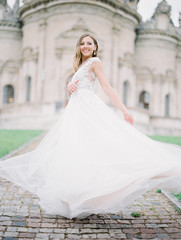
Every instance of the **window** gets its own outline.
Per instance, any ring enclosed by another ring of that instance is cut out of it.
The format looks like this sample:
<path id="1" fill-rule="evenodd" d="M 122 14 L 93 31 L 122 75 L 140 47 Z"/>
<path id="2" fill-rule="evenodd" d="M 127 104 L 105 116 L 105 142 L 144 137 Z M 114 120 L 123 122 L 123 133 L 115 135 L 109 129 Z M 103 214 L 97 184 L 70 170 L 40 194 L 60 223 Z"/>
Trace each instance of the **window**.
<path id="1" fill-rule="evenodd" d="M 29 102 L 30 101 L 31 87 L 31 78 L 29 75 L 26 79 L 26 102 Z"/>
<path id="2" fill-rule="evenodd" d="M 149 109 L 150 99 L 150 94 L 146 91 L 142 91 L 139 97 L 139 107 L 142 108 Z"/>
<path id="3" fill-rule="evenodd" d="M 4 87 L 3 96 L 3 104 L 12 103 L 14 102 L 14 89 L 12 85 L 7 85 Z"/>
<path id="4" fill-rule="evenodd" d="M 128 89 L 129 85 L 128 81 L 124 81 L 123 86 L 123 102 L 126 106 L 128 103 Z"/>
<path id="5" fill-rule="evenodd" d="M 167 94 L 165 97 L 165 116 L 169 116 L 170 114 L 170 94 Z"/>

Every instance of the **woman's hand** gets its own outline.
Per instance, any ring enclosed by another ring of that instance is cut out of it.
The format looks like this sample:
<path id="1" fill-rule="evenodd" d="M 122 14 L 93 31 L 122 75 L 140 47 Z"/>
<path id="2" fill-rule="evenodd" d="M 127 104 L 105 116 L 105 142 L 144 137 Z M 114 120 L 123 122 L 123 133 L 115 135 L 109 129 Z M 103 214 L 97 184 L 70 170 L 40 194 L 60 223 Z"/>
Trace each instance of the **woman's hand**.
<path id="1" fill-rule="evenodd" d="M 68 89 L 69 93 L 70 94 L 75 91 L 77 91 L 77 84 L 79 81 L 78 79 L 77 81 L 68 83 L 67 87 L 68 85 Z"/>
<path id="2" fill-rule="evenodd" d="M 133 119 L 131 115 L 130 116 L 129 112 L 123 112 L 124 118 L 127 122 L 133 125 Z"/>

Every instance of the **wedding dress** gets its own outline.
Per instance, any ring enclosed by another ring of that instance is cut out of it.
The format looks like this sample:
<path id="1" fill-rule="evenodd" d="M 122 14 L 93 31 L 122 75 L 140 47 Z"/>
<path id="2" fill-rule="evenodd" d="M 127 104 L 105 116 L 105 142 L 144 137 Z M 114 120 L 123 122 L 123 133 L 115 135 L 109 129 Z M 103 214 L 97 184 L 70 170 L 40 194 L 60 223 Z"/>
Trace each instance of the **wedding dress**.
<path id="1" fill-rule="evenodd" d="M 40 206 L 44 209 L 46 213 L 64 216 L 68 218 L 84 218 L 92 214 L 118 213 L 136 198 L 146 191 L 156 187 L 168 188 L 181 191 L 181 148 L 175 146 L 171 146 L 151 139 L 136 129 L 135 127 L 124 120 L 103 102 L 95 93 L 95 88 L 97 80 L 95 74 L 91 70 L 91 64 L 95 61 L 100 61 L 99 57 L 93 57 L 88 59 L 82 64 L 74 75 L 71 81 L 77 81 L 78 90 L 72 93 L 69 101 L 61 116 L 40 143 L 35 150 L 0 162 L 0 177 L 5 178 L 38 196 Z"/>

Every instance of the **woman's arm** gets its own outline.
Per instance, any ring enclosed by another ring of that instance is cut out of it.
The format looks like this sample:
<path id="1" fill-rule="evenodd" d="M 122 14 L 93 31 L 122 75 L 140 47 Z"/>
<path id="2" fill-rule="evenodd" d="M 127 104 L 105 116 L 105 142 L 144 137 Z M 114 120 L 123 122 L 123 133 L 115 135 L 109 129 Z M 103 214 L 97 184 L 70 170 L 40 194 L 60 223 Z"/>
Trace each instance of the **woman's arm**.
<path id="1" fill-rule="evenodd" d="M 111 100 L 116 107 L 123 113 L 125 120 L 129 122 L 131 124 L 133 124 L 133 119 L 131 115 L 129 113 L 127 109 L 124 104 L 123 104 L 118 96 L 114 90 L 110 85 L 105 76 L 103 68 L 102 63 L 98 61 L 92 63 L 92 69 L 96 75 L 102 88 L 105 93 Z"/>

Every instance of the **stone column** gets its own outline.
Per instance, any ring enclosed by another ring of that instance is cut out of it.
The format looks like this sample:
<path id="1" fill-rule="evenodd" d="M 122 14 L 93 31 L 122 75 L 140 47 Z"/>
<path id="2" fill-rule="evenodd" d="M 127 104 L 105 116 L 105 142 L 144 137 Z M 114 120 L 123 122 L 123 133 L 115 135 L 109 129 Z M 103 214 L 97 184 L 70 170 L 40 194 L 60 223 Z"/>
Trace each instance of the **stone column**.
<path id="1" fill-rule="evenodd" d="M 112 30 L 111 39 L 111 46 L 112 44 L 111 50 L 110 57 L 111 55 L 110 62 L 110 82 L 113 88 L 117 91 L 118 91 L 117 86 L 117 82 L 119 81 L 118 76 L 118 46 L 119 34 L 120 30 L 114 26 L 113 26 Z"/>
<path id="2" fill-rule="evenodd" d="M 47 24 L 46 19 L 43 19 L 40 23 L 39 25 L 40 39 L 39 52 L 39 85 L 39 94 L 40 92 L 39 100 L 40 102 L 44 102 L 46 99 L 44 97 L 44 93 L 45 89 L 44 89 L 46 78 L 46 36 Z"/>
<path id="3" fill-rule="evenodd" d="M 176 87 L 177 103 L 177 117 L 180 117 L 181 119 L 181 53 L 180 51 L 177 55 L 176 62 L 176 81 L 177 89 Z"/>

